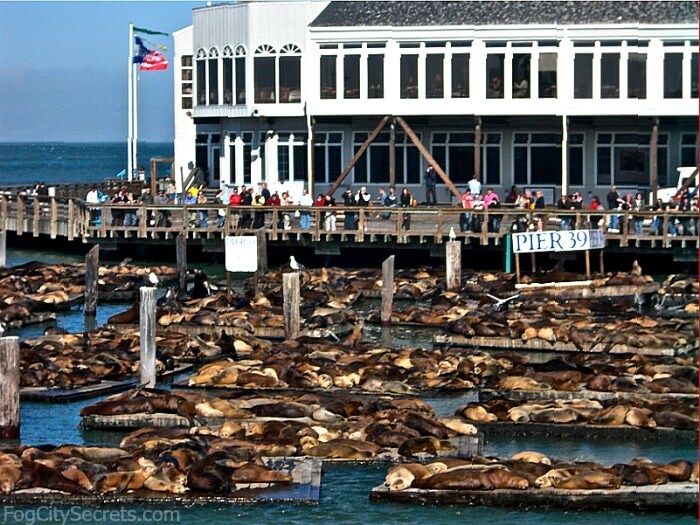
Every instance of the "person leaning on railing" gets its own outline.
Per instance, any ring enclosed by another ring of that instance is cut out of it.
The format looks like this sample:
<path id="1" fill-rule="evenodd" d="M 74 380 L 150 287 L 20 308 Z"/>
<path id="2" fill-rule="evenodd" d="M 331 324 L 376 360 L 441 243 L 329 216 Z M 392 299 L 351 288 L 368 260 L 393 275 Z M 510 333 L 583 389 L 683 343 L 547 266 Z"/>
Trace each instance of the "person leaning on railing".
<path id="1" fill-rule="evenodd" d="M 158 209 L 158 218 L 156 222 L 156 227 L 163 228 L 170 228 L 172 225 L 171 219 L 170 221 L 171 214 L 170 210 L 164 209 Z M 172 204 L 172 200 L 165 191 L 161 191 L 154 199 L 154 204 L 162 206 Z"/>
<path id="2" fill-rule="evenodd" d="M 633 215 L 634 231 L 636 236 L 643 236 L 644 215 L 638 215 Z M 641 193 L 637 193 L 632 203 L 632 211 L 638 213 L 643 212 L 645 206 L 643 197 Z"/>

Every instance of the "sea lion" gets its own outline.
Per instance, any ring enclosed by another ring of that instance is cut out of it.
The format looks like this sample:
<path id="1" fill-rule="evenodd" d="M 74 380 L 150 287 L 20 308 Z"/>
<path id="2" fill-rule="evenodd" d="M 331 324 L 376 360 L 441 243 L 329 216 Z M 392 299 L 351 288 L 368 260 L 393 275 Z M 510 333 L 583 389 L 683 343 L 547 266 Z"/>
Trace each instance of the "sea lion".
<path id="1" fill-rule="evenodd" d="M 8 464 L 0 466 L 0 492 L 4 494 L 8 494 L 14 490 L 17 483 L 20 479 L 22 474 L 21 470 L 11 465 Z"/>
<path id="2" fill-rule="evenodd" d="M 455 469 L 437 473 L 425 479 L 414 481 L 413 486 L 420 488 L 447 490 L 493 490 L 495 486 L 484 470 L 470 469 Z"/>
<path id="3" fill-rule="evenodd" d="M 625 416 L 625 423 L 629 425 L 641 428 L 656 428 L 657 424 L 652 417 L 652 411 L 648 409 L 633 407 L 628 410 Z"/>
<path id="4" fill-rule="evenodd" d="M 603 472 L 594 472 L 588 471 L 564 480 L 556 479 L 553 480 L 553 486 L 558 489 L 583 490 L 608 489 L 618 489 L 622 483 L 622 477 Z"/>
<path id="5" fill-rule="evenodd" d="M 22 460 L 22 470 L 23 476 L 26 475 L 29 480 L 29 486 L 37 488 L 43 488 L 62 491 L 71 494 L 89 494 L 89 492 L 77 483 L 63 476 L 58 470 L 47 467 L 39 463 L 29 460 Z"/>
<path id="6" fill-rule="evenodd" d="M 432 475 L 432 473 L 426 466 L 416 463 L 408 463 L 402 465 L 391 467 L 388 471 L 385 480 L 386 485 L 388 486 L 390 491 L 403 490 L 410 487 L 415 479 L 423 479 Z"/>
<path id="7" fill-rule="evenodd" d="M 425 453 L 434 455 L 441 451 L 454 450 L 455 447 L 448 440 L 441 440 L 431 436 L 426 437 L 420 437 L 410 438 L 404 441 L 398 448 L 398 454 L 402 456 L 407 457 L 420 453 Z"/>
<path id="8" fill-rule="evenodd" d="M 552 387 L 546 384 L 538 382 L 531 378 L 522 376 L 507 376 L 500 379 L 498 383 L 498 388 L 505 390 L 515 390 L 538 391 L 552 390 Z"/>
<path id="9" fill-rule="evenodd" d="M 187 487 L 192 490 L 199 491 L 217 493 L 223 493 L 230 492 L 231 488 L 231 480 L 230 476 L 231 470 L 240 466 L 246 463 L 245 461 L 238 461 L 227 452 L 219 450 L 192 464 L 187 473 Z"/>
<path id="10" fill-rule="evenodd" d="M 520 461 L 535 463 L 541 463 L 547 465 L 551 465 L 552 463 L 550 459 L 545 455 L 541 453 L 532 451 L 523 451 L 513 455 L 511 460 Z"/>
<path id="11" fill-rule="evenodd" d="M 77 483 L 86 490 L 90 492 L 94 491 L 94 485 L 87 475 L 81 470 L 76 466 L 73 465 L 66 469 L 61 472 L 63 476 Z"/>
<path id="12" fill-rule="evenodd" d="M 318 457 L 326 459 L 343 459 L 360 460 L 372 457 L 372 452 L 368 450 L 358 450 L 357 448 L 344 444 L 323 443 L 319 445 L 306 450 L 306 454 L 313 457 Z"/>
<path id="13" fill-rule="evenodd" d="M 653 418 L 657 425 L 657 427 L 665 427 L 686 430 L 693 430 L 697 431 L 698 427 L 698 421 L 679 413 L 670 411 L 660 411 L 655 413 L 654 411 Z"/>
<path id="14" fill-rule="evenodd" d="M 439 423 L 450 429 L 458 434 L 463 435 L 477 435 L 477 429 L 474 425 L 467 423 L 460 419 L 455 417 L 442 417 L 437 419 Z"/>
<path id="15" fill-rule="evenodd" d="M 494 414 L 490 413 L 483 407 L 478 405 L 472 406 L 468 405 L 462 409 L 458 409 L 458 415 L 461 415 L 467 419 L 472 421 L 483 422 L 495 422 L 499 420 Z"/>
<path id="16" fill-rule="evenodd" d="M 690 480 L 693 472 L 694 464 L 684 460 L 676 460 L 664 465 L 659 465 L 654 467 L 654 469 L 667 475 L 671 481 L 677 481 L 684 482 Z"/>
<path id="17" fill-rule="evenodd" d="M 622 479 L 625 484 L 637 486 L 655 485 L 666 484 L 669 480 L 668 475 L 650 466 L 617 464 L 612 467 Z"/>
<path id="18" fill-rule="evenodd" d="M 276 471 L 272 470 L 265 466 L 250 462 L 236 469 L 231 476 L 232 483 L 290 483 L 292 480 L 292 476 L 286 472 Z"/>
<path id="19" fill-rule="evenodd" d="M 546 408 L 544 409 L 534 410 L 530 411 L 530 420 L 534 422 L 543 423 L 547 423 L 564 424 L 576 422 L 580 416 L 575 410 L 564 408 Z"/>

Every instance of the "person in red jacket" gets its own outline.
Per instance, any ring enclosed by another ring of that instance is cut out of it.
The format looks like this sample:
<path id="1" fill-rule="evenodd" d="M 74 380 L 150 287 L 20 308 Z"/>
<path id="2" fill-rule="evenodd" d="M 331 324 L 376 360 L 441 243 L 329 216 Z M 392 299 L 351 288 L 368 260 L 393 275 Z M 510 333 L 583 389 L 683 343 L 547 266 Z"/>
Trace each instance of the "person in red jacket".
<path id="1" fill-rule="evenodd" d="M 232 193 L 229 198 L 229 206 L 240 206 L 242 198 L 238 191 L 238 188 L 234 188 Z M 238 226 L 240 219 L 240 213 L 231 213 L 231 223 L 233 228 L 236 229 Z"/>

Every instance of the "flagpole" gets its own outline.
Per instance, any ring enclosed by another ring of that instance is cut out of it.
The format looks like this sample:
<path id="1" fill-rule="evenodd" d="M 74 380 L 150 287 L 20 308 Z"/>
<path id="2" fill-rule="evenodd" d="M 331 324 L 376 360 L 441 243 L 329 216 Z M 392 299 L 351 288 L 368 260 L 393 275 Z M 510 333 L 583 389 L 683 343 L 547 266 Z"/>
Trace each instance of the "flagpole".
<path id="1" fill-rule="evenodd" d="M 128 126 L 127 149 L 127 180 L 131 181 L 133 172 L 133 48 L 134 44 L 133 25 L 133 21 L 130 21 L 129 26 L 129 43 L 128 66 Z"/>
<path id="2" fill-rule="evenodd" d="M 137 94 L 138 80 L 138 69 L 134 63 L 133 80 L 133 150 L 133 163 L 134 173 L 136 173 L 138 169 L 138 158 L 137 154 L 138 142 L 138 98 Z"/>

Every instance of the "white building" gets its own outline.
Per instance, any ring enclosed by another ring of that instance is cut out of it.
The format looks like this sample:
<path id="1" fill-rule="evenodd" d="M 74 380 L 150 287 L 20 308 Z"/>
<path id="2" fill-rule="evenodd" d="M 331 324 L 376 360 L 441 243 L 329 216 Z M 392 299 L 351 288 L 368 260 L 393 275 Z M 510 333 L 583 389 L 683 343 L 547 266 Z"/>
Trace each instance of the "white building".
<path id="1" fill-rule="evenodd" d="M 192 25 L 175 33 L 175 173 L 187 175 L 191 164 L 207 169 L 210 185 L 274 183 L 283 179 L 313 186 L 314 194 L 325 192 L 385 115 L 402 117 L 460 190 L 476 171 L 484 184 L 501 194 L 510 187 L 543 189 L 553 202 L 563 191 L 604 196 L 612 183 L 623 191 L 650 191 L 656 170 L 660 187 L 674 184 L 677 166 L 697 165 L 698 95 L 698 3 L 689 1 L 381 1 L 266 1 L 258 0 L 194 9 Z M 395 185 L 422 197 L 425 161 L 400 127 L 392 133 L 387 125 L 343 181 L 342 187 L 366 185 L 371 193 L 390 184 L 390 134 L 395 133 Z M 451 196 L 443 183 L 438 186 L 438 200 L 445 202 Z"/>

